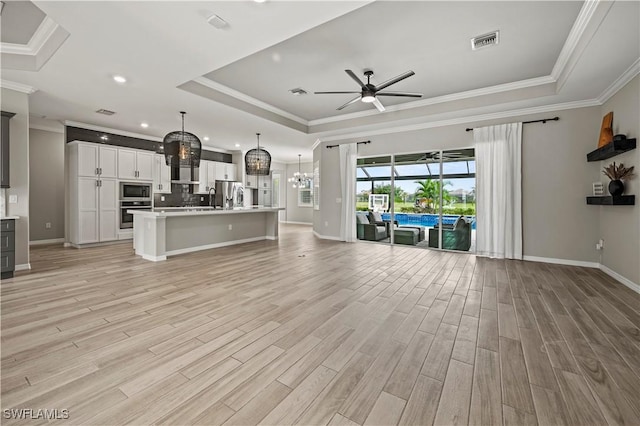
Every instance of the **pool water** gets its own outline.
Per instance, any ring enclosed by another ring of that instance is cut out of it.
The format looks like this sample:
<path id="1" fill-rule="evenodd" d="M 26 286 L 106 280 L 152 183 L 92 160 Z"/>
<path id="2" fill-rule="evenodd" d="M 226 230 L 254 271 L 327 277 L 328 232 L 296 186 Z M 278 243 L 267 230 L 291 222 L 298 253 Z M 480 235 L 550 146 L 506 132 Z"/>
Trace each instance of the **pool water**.
<path id="1" fill-rule="evenodd" d="M 395 218 L 400 226 L 411 225 L 430 227 L 434 227 L 438 222 L 439 215 L 435 214 L 425 214 L 403 213 L 396 213 Z M 454 224 L 459 215 L 443 215 L 442 220 L 444 224 Z M 476 223 L 475 216 L 465 216 L 466 219 L 472 223 L 472 229 L 476 230 Z M 390 213 L 383 213 L 382 216 L 383 220 L 388 221 L 391 217 Z"/>

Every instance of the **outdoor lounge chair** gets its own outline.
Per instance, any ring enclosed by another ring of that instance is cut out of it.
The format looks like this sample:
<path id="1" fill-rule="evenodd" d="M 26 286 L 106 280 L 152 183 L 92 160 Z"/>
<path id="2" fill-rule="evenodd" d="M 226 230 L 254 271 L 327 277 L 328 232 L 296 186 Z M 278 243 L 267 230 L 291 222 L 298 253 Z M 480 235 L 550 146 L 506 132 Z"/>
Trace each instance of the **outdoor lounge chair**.
<path id="1" fill-rule="evenodd" d="M 462 216 L 460 216 L 453 225 L 443 224 L 442 231 L 442 249 L 464 251 L 469 251 L 471 244 L 471 224 Z M 429 229 L 429 239 L 428 243 L 429 247 L 438 248 L 438 235 L 439 227 L 437 223 L 433 228 Z"/>
<path id="2" fill-rule="evenodd" d="M 418 230 L 416 243 L 425 240 L 425 234 L 424 227 L 418 226 L 410 226 L 398 225 L 398 221 L 394 219 L 395 241 L 396 243 L 405 244 L 413 244 L 406 242 L 398 242 L 398 230 Z M 369 211 L 369 219 L 370 223 L 374 223 L 377 225 L 384 225 L 387 230 L 387 234 L 390 234 L 390 221 L 384 221 L 380 212 Z M 404 233 L 400 232 L 401 235 L 408 235 L 408 233 Z M 401 239 L 401 241 L 405 241 L 405 239 Z"/>
<path id="3" fill-rule="evenodd" d="M 383 225 L 378 225 L 374 223 L 370 223 L 366 213 L 364 212 L 356 212 L 357 238 L 362 240 L 377 241 L 382 240 L 388 238 L 389 235 L 385 226 Z"/>

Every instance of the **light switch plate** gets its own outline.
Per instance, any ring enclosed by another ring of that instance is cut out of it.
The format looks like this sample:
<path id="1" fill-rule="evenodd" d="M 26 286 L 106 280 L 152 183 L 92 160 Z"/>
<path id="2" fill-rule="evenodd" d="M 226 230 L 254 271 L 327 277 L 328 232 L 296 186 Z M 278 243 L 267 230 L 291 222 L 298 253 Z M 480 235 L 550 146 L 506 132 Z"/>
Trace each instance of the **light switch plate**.
<path id="1" fill-rule="evenodd" d="M 12 204 L 16 204 L 18 201 L 18 196 L 16 195 L 9 195 L 9 203 Z"/>

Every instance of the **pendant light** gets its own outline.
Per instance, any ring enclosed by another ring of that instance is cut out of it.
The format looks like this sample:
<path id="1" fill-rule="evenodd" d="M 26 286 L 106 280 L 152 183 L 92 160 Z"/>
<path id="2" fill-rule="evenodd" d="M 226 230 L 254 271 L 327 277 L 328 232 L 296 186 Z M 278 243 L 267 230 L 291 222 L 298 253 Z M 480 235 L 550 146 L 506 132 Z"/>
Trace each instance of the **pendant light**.
<path id="1" fill-rule="evenodd" d="M 166 163 L 171 166 L 188 168 L 195 167 L 199 167 L 201 152 L 201 143 L 198 137 L 191 133 L 184 131 L 184 117 L 187 112 L 181 111 L 182 121 L 182 130 L 168 133 L 163 140 L 163 145 Z"/>
<path id="2" fill-rule="evenodd" d="M 301 173 L 301 154 L 298 154 L 299 159 L 298 164 L 298 171 L 294 173 L 292 177 L 287 180 L 293 184 L 293 188 L 302 188 L 308 185 L 311 180 L 311 177 L 307 176 L 307 173 Z"/>
<path id="3" fill-rule="evenodd" d="M 267 176 L 270 172 L 271 156 L 266 150 L 260 148 L 260 133 L 256 133 L 257 137 L 257 149 L 250 149 L 245 155 L 245 170 L 247 175 Z"/>

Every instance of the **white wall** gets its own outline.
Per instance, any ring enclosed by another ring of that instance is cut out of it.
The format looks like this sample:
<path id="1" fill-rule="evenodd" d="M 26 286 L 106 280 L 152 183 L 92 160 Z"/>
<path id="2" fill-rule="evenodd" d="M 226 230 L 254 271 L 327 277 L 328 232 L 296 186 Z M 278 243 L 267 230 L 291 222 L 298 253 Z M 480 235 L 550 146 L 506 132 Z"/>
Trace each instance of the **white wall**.
<path id="1" fill-rule="evenodd" d="M 29 229 L 30 241 L 36 241 L 58 239 L 64 238 L 64 190 L 64 164 L 65 148 L 64 133 L 48 131 L 32 128 L 29 132 L 29 179 L 30 185 L 29 192 L 30 200 Z M 51 228 L 47 229 L 45 224 L 50 222 Z"/>
<path id="2" fill-rule="evenodd" d="M 7 215 L 16 215 L 21 217 L 16 221 L 15 242 L 15 262 L 17 270 L 29 268 L 29 141 L 29 116 L 28 95 L 20 92 L 2 88 L 0 104 L 3 111 L 12 112 L 16 114 L 10 121 L 10 188 L 6 190 L 7 210 Z M 17 195 L 17 203 L 13 204 L 8 203 L 10 195 Z"/>
<path id="3" fill-rule="evenodd" d="M 359 146 L 359 157 L 399 153 L 410 153 L 440 149 L 472 147 L 472 133 L 464 131 L 466 127 L 475 127 L 512 121 L 524 121 L 559 116 L 561 121 L 524 125 L 523 136 L 523 247 L 524 255 L 586 262 L 598 262 L 598 254 L 595 247 L 598 236 L 598 211 L 586 205 L 585 196 L 590 195 L 592 182 L 598 179 L 598 169 L 586 161 L 586 154 L 592 150 L 598 135 L 601 120 L 600 107 L 591 107 L 498 120 L 479 122 L 362 138 L 371 140 L 370 144 Z M 321 235 L 334 238 L 339 237 L 340 225 L 340 186 L 338 149 L 328 149 L 322 144 L 314 150 L 314 161 L 320 160 L 321 166 L 320 210 L 314 213 L 314 231 Z"/>
<path id="4" fill-rule="evenodd" d="M 291 182 L 286 182 L 286 201 L 286 221 L 289 222 L 313 224 L 313 207 L 298 207 L 298 189 L 293 189 Z M 313 176 L 313 162 L 301 163 L 300 168 L 301 173 L 305 173 L 309 176 Z M 293 176 L 294 173 L 298 171 L 298 163 L 293 164 L 288 164 L 286 167 L 286 173 L 285 180 Z"/>
<path id="5" fill-rule="evenodd" d="M 599 210 L 599 236 L 605 240 L 601 264 L 634 283 L 640 285 L 640 150 L 636 149 L 604 161 L 596 163 L 600 170 L 612 162 L 621 163 L 628 167 L 635 166 L 635 178 L 625 182 L 625 194 L 636 194 L 636 204 L 632 206 L 590 206 L 594 209 Z M 624 134 L 629 138 L 638 138 L 640 134 L 640 77 L 637 76 L 612 97 L 602 106 L 600 119 L 608 112 L 613 111 L 613 134 Z M 600 173 L 599 180 L 608 185 L 609 179 Z M 594 149 L 598 143 L 594 142 Z"/>

